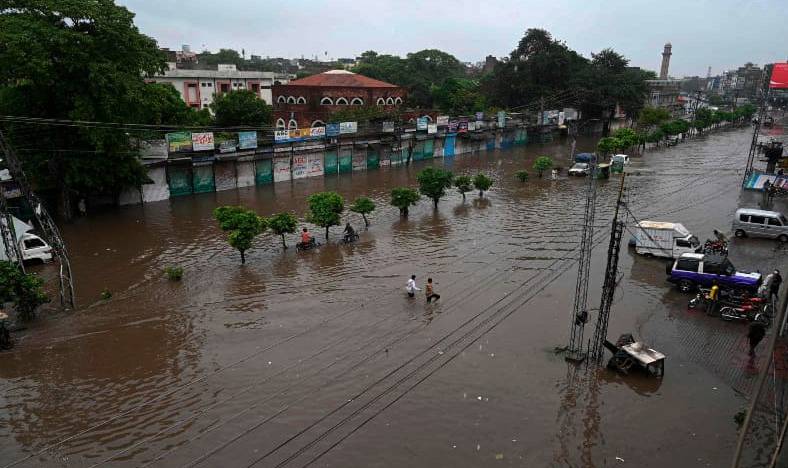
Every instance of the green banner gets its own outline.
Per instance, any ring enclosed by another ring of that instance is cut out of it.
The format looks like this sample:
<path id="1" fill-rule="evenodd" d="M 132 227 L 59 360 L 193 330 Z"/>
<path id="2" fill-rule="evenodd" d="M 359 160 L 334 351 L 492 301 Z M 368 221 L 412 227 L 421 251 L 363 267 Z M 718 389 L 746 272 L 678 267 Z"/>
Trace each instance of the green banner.
<path id="1" fill-rule="evenodd" d="M 339 161 L 338 168 L 340 173 L 348 172 L 352 172 L 352 150 L 349 148 L 341 148 L 339 155 Z"/>
<path id="2" fill-rule="evenodd" d="M 193 167 L 193 183 L 194 193 L 200 193 L 215 192 L 215 185 L 214 174 L 212 165 L 205 165 L 203 166 L 197 166 Z"/>
<path id="3" fill-rule="evenodd" d="M 192 194 L 192 182 L 189 171 L 189 168 L 184 166 L 167 166 L 168 185 L 169 183 L 170 196 L 177 196 Z"/>
<path id="4" fill-rule="evenodd" d="M 426 159 L 435 157 L 434 156 L 434 140 L 429 139 L 431 140 L 426 140 L 424 143 L 423 158 Z"/>
<path id="5" fill-rule="evenodd" d="M 264 185 L 273 183 L 272 159 L 264 159 L 255 161 L 255 181 L 257 185 Z"/>
<path id="6" fill-rule="evenodd" d="M 192 152 L 192 136 L 191 132 L 175 132 L 166 134 L 166 138 L 169 153 L 188 152 Z"/>
<path id="7" fill-rule="evenodd" d="M 416 142 L 414 145 L 413 149 L 412 158 L 413 161 L 418 161 L 424 159 L 424 142 Z"/>
<path id="8" fill-rule="evenodd" d="M 336 151 L 326 151 L 324 157 L 324 174 L 336 174 L 338 171 L 338 160 Z"/>
<path id="9" fill-rule="evenodd" d="M 375 168 L 379 168 L 380 164 L 380 157 L 378 148 L 374 147 L 369 147 L 368 151 L 366 159 L 367 159 L 367 169 Z"/>

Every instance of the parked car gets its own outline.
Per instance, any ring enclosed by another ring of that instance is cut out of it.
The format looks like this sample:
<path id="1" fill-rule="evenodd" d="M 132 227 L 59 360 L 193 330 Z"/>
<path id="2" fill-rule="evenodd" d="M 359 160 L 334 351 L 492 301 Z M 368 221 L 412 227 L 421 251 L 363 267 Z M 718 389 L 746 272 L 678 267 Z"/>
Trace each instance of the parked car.
<path id="1" fill-rule="evenodd" d="M 585 176 L 589 175 L 590 171 L 590 165 L 587 163 L 576 163 L 569 169 L 568 174 L 570 176 Z"/>
<path id="2" fill-rule="evenodd" d="M 733 223 L 734 236 L 741 238 L 749 236 L 756 237 L 763 237 L 777 239 L 781 242 L 788 242 L 788 221 L 784 215 L 778 212 L 753 209 L 741 208 L 736 211 Z"/>
<path id="3" fill-rule="evenodd" d="M 707 255 L 696 253 L 686 253 L 667 266 L 668 281 L 676 284 L 682 292 L 689 292 L 700 286 L 709 287 L 716 281 L 721 288 L 734 289 L 745 289 L 755 292 L 762 282 L 762 275 L 757 272 L 739 272 L 727 258 L 719 255 Z"/>

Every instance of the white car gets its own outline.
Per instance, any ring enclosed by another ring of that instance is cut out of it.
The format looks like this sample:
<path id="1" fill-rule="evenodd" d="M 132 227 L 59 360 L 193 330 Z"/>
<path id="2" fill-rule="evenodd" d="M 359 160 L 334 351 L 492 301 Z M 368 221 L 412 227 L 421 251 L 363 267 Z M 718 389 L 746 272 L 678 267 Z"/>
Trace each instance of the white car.
<path id="1" fill-rule="evenodd" d="M 626 166 L 630 163 L 630 159 L 628 155 L 624 154 L 616 154 L 611 157 L 610 162 L 611 166 L 614 163 L 621 163 Z"/>
<path id="2" fill-rule="evenodd" d="M 570 176 L 585 176 L 589 175 L 590 167 L 588 163 L 576 163 L 569 169 L 568 174 Z"/>

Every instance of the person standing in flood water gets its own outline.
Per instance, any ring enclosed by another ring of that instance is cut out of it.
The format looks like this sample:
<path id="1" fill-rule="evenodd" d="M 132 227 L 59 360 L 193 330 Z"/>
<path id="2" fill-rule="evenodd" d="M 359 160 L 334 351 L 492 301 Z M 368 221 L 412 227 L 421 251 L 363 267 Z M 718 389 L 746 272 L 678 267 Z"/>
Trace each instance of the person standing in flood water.
<path id="1" fill-rule="evenodd" d="M 416 286 L 416 284 L 415 280 L 416 276 L 412 275 L 410 279 L 408 281 L 406 286 L 406 290 L 409 297 L 412 298 L 415 296 L 415 292 L 422 290 Z"/>
<path id="2" fill-rule="evenodd" d="M 766 327 L 764 322 L 759 318 L 761 317 L 756 316 L 755 320 L 752 321 L 749 326 L 747 335 L 749 343 L 749 355 L 754 357 L 755 353 L 755 349 L 764 337 L 766 332 Z"/>
<path id="3" fill-rule="evenodd" d="M 428 278 L 425 290 L 426 295 L 427 303 L 429 303 L 434 299 L 435 301 L 439 300 L 441 296 L 435 293 L 434 292 L 432 278 Z"/>

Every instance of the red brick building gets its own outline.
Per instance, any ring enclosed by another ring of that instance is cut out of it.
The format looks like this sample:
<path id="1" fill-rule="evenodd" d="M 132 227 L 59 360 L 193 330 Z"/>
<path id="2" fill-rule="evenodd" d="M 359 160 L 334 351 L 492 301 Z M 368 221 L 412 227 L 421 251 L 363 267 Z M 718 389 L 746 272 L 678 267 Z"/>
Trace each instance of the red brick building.
<path id="1" fill-rule="evenodd" d="M 406 96 L 404 88 L 344 70 L 333 70 L 292 81 L 286 84 L 273 84 L 272 91 L 274 110 L 274 121 L 277 129 L 307 128 L 324 125 L 332 113 L 355 106 L 380 106 L 387 109 L 392 109 L 402 104 Z"/>

